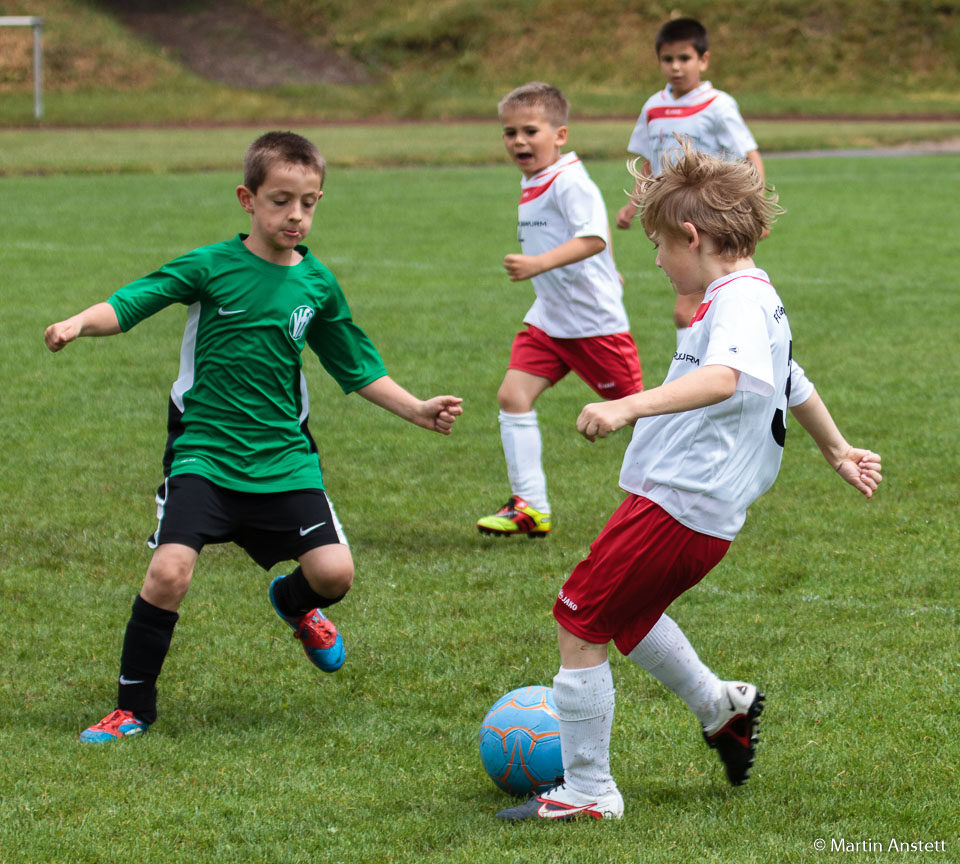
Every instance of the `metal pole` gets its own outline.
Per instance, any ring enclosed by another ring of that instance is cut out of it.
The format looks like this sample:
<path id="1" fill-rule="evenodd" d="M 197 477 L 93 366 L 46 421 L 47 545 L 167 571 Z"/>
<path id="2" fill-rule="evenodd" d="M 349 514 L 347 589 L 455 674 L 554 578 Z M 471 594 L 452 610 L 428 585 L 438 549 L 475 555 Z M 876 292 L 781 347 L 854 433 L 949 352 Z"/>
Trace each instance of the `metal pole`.
<path id="1" fill-rule="evenodd" d="M 35 18 L 33 26 L 34 48 L 34 113 L 36 119 L 40 119 L 43 114 L 42 73 L 42 18 Z"/>
<path id="2" fill-rule="evenodd" d="M 0 26 L 33 27 L 34 55 L 34 115 L 38 120 L 43 114 L 42 79 L 42 32 L 43 18 L 32 16 L 0 16 Z"/>

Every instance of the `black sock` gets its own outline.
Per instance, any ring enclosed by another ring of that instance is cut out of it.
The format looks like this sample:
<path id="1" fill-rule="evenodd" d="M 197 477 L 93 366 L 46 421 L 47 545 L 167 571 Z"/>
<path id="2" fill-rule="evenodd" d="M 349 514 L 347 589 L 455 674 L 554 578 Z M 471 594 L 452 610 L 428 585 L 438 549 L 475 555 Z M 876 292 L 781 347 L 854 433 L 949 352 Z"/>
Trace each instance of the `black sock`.
<path id="1" fill-rule="evenodd" d="M 156 682 L 169 648 L 175 626 L 179 617 L 177 613 L 162 609 L 151 604 L 138 595 L 133 604 L 131 617 L 126 628 L 121 656 L 117 704 L 119 708 L 131 711 L 143 722 L 151 724 L 157 719 L 156 701 L 157 695 Z"/>
<path id="2" fill-rule="evenodd" d="M 299 565 L 294 572 L 277 581 L 273 590 L 274 601 L 282 614 L 288 617 L 298 617 L 315 608 L 326 608 L 340 601 L 345 596 L 347 592 L 335 598 L 328 598 L 316 593 L 310 586 Z"/>

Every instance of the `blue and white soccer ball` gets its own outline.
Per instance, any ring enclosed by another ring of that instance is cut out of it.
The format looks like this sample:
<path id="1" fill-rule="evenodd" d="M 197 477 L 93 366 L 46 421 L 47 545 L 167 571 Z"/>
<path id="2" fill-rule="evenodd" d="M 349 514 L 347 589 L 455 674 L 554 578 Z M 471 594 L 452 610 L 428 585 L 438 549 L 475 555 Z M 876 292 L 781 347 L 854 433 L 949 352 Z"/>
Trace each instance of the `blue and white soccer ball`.
<path id="1" fill-rule="evenodd" d="M 563 775 L 558 716 L 551 688 L 543 686 L 527 686 L 510 691 L 495 702 L 483 720 L 479 733 L 479 747 L 481 759 L 486 772 L 499 788 L 515 796 L 523 796 L 549 788 Z"/>

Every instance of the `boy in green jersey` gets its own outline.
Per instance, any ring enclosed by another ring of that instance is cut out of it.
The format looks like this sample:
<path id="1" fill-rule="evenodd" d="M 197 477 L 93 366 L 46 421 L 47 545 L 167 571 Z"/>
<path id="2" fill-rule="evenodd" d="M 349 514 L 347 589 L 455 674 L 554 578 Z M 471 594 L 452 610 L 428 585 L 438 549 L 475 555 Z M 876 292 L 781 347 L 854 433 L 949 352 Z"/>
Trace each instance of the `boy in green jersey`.
<path id="1" fill-rule="evenodd" d="M 245 153 L 243 182 L 235 193 L 250 218 L 250 233 L 190 252 L 114 293 L 110 298 L 46 329 L 46 346 L 55 353 L 80 336 L 106 336 L 122 332 L 175 301 L 189 307 L 177 378 L 171 391 L 164 483 L 157 495 L 159 524 L 150 542 L 154 552 L 124 635 L 116 710 L 80 734 L 81 741 L 102 742 L 143 734 L 156 719 L 156 684 L 200 550 L 208 543 L 235 542 L 266 570 L 282 560 L 297 560 L 296 570 L 271 582 L 268 596 L 278 615 L 291 626 L 311 661 L 326 672 L 338 670 L 344 659 L 343 639 L 321 610 L 345 597 L 355 572 L 348 544 L 323 487 L 319 459 L 304 422 L 309 408 L 301 368 L 301 353 L 308 344 L 345 393 L 353 392 L 417 425 L 448 435 L 461 409 L 461 398 L 443 395 L 422 402 L 390 379 L 372 342 L 355 323 L 334 275 L 303 246 L 322 192 L 326 164 L 314 144 L 291 132 L 271 132 L 258 138 Z"/>

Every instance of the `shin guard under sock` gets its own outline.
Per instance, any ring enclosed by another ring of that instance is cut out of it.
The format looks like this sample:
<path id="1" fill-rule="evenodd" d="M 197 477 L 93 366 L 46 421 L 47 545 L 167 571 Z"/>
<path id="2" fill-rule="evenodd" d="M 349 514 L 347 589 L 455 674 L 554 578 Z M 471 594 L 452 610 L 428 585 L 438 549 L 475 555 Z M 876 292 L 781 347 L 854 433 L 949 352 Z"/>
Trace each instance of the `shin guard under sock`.
<path id="1" fill-rule="evenodd" d="M 126 628 L 121 656 L 117 704 L 119 708 L 131 711 L 143 722 L 150 724 L 156 721 L 156 682 L 169 649 L 174 629 L 179 617 L 177 613 L 162 609 L 151 604 L 138 595 L 133 604 L 131 617 Z"/>
<path id="2" fill-rule="evenodd" d="M 550 512 L 547 495 L 545 474 L 542 465 L 542 442 L 535 409 L 522 414 L 512 414 L 501 410 L 499 414 L 501 437 L 512 494 L 522 498 L 533 508 L 545 513 Z"/>
<path id="3" fill-rule="evenodd" d="M 609 663 L 605 661 L 602 665 L 585 669 L 569 669 L 562 666 L 553 680 L 553 692 L 558 714 L 565 783 L 575 790 L 587 795 L 602 795 L 617 787 L 610 773 L 609 746 L 615 702 L 615 693 Z"/>
<path id="4" fill-rule="evenodd" d="M 682 698 L 704 726 L 709 725 L 717 716 L 717 705 L 722 693 L 721 683 L 717 676 L 701 661 L 687 638 L 677 624 L 668 615 L 663 614 L 646 636 L 627 657 L 649 672 L 670 690 Z"/>

